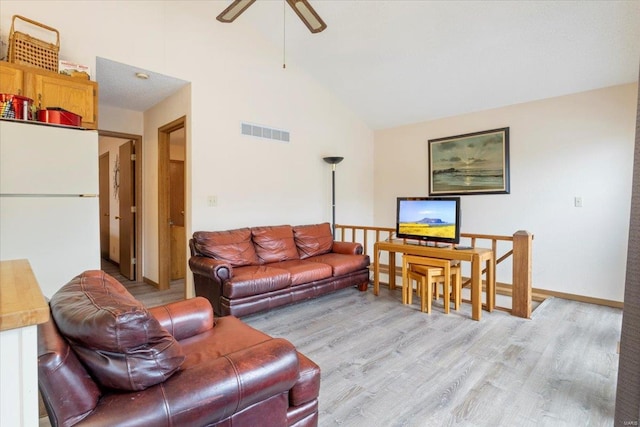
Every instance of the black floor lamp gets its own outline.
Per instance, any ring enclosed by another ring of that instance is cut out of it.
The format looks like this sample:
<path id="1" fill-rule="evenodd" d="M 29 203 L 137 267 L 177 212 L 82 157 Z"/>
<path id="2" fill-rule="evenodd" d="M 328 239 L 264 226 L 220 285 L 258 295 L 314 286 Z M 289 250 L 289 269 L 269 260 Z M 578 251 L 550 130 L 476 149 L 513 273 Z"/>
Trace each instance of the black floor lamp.
<path id="1" fill-rule="evenodd" d="M 334 240 L 336 236 L 335 231 L 335 175 L 336 165 L 341 162 L 345 158 L 341 157 L 324 157 L 323 160 L 328 163 L 332 165 L 332 231 Z"/>

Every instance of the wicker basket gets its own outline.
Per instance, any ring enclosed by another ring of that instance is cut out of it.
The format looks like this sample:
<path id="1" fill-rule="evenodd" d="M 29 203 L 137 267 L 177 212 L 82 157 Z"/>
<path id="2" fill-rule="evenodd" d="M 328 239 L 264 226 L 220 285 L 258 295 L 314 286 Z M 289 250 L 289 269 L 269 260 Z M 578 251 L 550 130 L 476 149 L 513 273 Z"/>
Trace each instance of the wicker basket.
<path id="1" fill-rule="evenodd" d="M 56 72 L 58 73 L 60 40 L 59 33 L 56 29 L 18 15 L 14 15 L 13 18 L 9 36 L 8 62 L 32 66 Z M 23 32 L 15 31 L 14 27 L 17 19 L 24 21 L 38 28 L 41 33 L 42 29 L 55 33 L 55 44 L 46 42 Z"/>

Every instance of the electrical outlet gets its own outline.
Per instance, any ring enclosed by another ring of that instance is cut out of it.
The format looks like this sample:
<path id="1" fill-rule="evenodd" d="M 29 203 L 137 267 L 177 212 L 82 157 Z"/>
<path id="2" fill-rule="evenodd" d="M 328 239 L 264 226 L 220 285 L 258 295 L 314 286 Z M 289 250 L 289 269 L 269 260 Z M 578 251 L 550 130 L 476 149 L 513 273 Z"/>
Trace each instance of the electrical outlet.
<path id="1" fill-rule="evenodd" d="M 218 202 L 217 200 L 217 196 L 213 195 L 209 195 L 207 199 L 207 205 L 210 207 L 216 207 Z"/>
<path id="2" fill-rule="evenodd" d="M 575 196 L 574 199 L 574 206 L 577 207 L 583 207 L 583 204 L 582 197 L 578 196 Z"/>

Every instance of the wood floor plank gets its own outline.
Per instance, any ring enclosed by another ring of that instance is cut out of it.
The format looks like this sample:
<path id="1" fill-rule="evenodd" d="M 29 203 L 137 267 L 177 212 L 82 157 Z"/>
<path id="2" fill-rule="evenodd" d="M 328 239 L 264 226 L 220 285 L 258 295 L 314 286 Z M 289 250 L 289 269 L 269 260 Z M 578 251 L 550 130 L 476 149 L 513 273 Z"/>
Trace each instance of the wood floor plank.
<path id="1" fill-rule="evenodd" d="M 464 303 L 461 312 L 445 315 L 437 302 L 429 315 L 419 311 L 419 300 L 412 307 L 400 304 L 400 292 L 382 289 L 379 297 L 346 289 L 318 299 L 243 318 L 245 322 L 272 335 L 288 339 L 323 368 L 320 398 L 320 426 L 552 426 L 577 425 L 612 426 L 617 366 L 616 344 L 620 335 L 621 310 L 555 298 L 547 300 L 537 308 L 531 320 L 517 318 L 500 311 L 484 314 L 481 322 L 470 321 L 470 306 Z"/>

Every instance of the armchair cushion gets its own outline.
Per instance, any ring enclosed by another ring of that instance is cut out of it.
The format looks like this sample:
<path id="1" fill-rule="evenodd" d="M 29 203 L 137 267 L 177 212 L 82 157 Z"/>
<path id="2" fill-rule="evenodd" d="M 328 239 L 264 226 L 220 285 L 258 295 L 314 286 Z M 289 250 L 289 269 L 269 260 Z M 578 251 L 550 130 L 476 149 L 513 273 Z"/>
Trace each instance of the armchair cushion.
<path id="1" fill-rule="evenodd" d="M 199 253 L 213 258 L 219 260 L 228 262 L 232 267 L 236 267 L 250 265 L 257 265 L 259 262 L 251 237 L 251 229 L 246 228 L 232 230 L 208 232 L 209 231 L 198 231 L 193 234 L 194 242 L 196 248 Z"/>
<path id="2" fill-rule="evenodd" d="M 269 263 L 297 259 L 299 258 L 294 239 L 293 231 L 291 225 L 283 225 L 281 226 L 270 226 L 254 227 L 251 229 L 252 237 L 258 257 L 262 263 Z"/>
<path id="3" fill-rule="evenodd" d="M 313 256 L 320 255 L 331 252 L 333 245 L 333 237 L 330 224 L 328 223 L 294 226 L 293 229 L 294 237 L 300 259 L 305 259 Z"/>
<path id="4" fill-rule="evenodd" d="M 143 305 L 139 302 L 116 280 L 102 271 L 86 271 L 76 277 L 54 294 L 50 302 L 52 314 L 62 334 L 66 336 L 78 357 L 94 378 L 104 387 L 127 390 L 141 390 L 164 381 L 179 369 L 185 358 L 179 344 L 174 338 Z"/>

